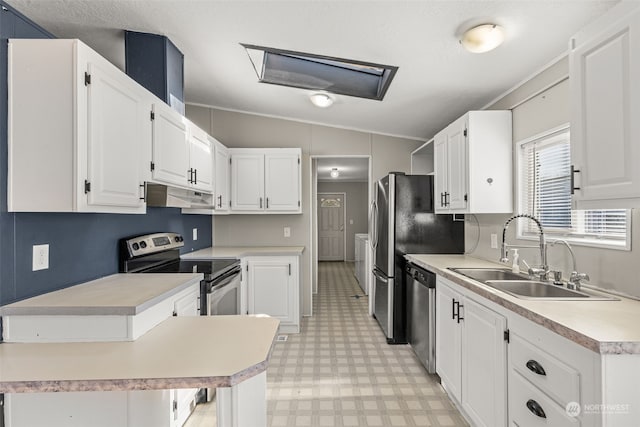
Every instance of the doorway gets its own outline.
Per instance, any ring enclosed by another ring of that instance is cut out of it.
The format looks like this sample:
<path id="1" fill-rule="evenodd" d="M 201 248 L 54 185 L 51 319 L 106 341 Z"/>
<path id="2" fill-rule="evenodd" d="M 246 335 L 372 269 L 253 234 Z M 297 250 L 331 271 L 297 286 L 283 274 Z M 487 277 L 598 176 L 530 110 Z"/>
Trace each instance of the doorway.
<path id="1" fill-rule="evenodd" d="M 318 193 L 317 198 L 318 232 L 318 261 L 345 261 L 346 243 L 345 234 L 346 200 L 346 193 Z"/>
<path id="2" fill-rule="evenodd" d="M 312 300 L 318 292 L 318 263 L 323 260 L 336 259 L 340 261 L 355 262 L 355 234 L 369 234 L 369 218 L 372 198 L 371 177 L 371 159 L 369 155 L 336 156 L 328 155 L 311 155 L 311 199 L 312 203 L 310 223 L 311 231 L 311 266 Z M 321 208 L 323 196 L 326 203 L 336 204 L 337 200 L 329 201 L 327 196 L 331 196 L 335 199 L 343 195 L 343 208 L 327 208 L 325 209 L 342 210 L 342 219 L 339 212 L 330 212 L 322 213 Z M 334 224 L 333 229 L 339 237 L 326 235 L 325 231 L 320 231 L 320 227 L 331 228 L 329 224 Z M 339 223 L 343 224 L 344 238 L 339 232 Z M 342 257 L 335 254 L 340 252 L 340 243 L 342 243 Z M 326 241 L 320 242 L 321 233 Z M 330 223 L 322 225 L 321 220 Z M 337 218 L 329 219 L 332 215 Z"/>

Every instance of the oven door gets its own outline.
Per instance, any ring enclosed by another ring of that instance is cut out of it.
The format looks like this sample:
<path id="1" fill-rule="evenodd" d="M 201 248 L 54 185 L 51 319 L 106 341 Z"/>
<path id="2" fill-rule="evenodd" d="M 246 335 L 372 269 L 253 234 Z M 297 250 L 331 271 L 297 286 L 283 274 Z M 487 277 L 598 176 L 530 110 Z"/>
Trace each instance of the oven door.
<path id="1" fill-rule="evenodd" d="M 207 315 L 236 315 L 240 314 L 241 292 L 241 269 L 238 267 L 213 283 L 210 290 L 206 295 L 207 307 Z"/>

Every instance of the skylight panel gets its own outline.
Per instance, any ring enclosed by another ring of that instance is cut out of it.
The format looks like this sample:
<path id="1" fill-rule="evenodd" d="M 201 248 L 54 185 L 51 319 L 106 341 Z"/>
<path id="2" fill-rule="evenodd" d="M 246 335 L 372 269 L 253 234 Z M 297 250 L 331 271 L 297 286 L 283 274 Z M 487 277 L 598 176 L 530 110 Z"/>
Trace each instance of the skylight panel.
<path id="1" fill-rule="evenodd" d="M 259 82 L 305 89 L 325 91 L 331 93 L 377 100 L 383 99 L 396 72 L 398 67 L 304 53 L 244 44 L 241 44 L 246 50 L 256 72 Z"/>

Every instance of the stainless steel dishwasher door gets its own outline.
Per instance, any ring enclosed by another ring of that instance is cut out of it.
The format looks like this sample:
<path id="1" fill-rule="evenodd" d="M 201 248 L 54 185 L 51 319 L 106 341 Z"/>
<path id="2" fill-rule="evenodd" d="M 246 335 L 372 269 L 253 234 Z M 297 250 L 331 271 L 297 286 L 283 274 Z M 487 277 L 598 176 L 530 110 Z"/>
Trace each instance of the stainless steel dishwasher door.
<path id="1" fill-rule="evenodd" d="M 406 269 L 407 298 L 408 328 L 408 340 L 410 345 L 414 352 L 428 372 L 432 374 L 435 373 L 435 286 L 436 276 L 432 273 L 416 266 L 410 263 Z"/>

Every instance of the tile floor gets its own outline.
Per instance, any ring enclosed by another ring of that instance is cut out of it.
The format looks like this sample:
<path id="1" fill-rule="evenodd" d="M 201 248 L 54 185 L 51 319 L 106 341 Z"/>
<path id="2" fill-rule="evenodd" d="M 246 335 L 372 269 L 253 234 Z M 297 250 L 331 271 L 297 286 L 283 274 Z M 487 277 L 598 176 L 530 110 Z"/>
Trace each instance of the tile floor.
<path id="1" fill-rule="evenodd" d="M 287 342 L 276 342 L 268 370 L 268 425 L 272 427 L 293 426 L 467 426 L 433 376 L 428 375 L 408 345 L 388 345 L 376 321 L 368 315 L 368 302 L 353 276 L 353 263 L 321 262 L 319 268 L 318 294 L 314 296 L 313 317 L 303 318 L 301 334 L 288 335 Z M 199 405 L 184 427 L 215 427 L 215 404 Z"/>

